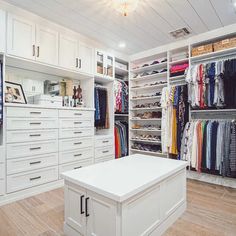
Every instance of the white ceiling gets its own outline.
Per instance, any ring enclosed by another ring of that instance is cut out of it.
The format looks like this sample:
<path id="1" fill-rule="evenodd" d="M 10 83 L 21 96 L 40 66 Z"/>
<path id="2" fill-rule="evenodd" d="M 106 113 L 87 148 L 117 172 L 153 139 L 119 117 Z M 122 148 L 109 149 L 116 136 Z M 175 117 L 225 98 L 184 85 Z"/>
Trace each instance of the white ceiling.
<path id="1" fill-rule="evenodd" d="M 193 35 L 201 33 L 231 24 L 236 23 L 236 12 L 232 4 L 232 0 L 140 0 L 138 7 L 135 12 L 125 17 L 113 9 L 111 4 L 112 0 L 19 0 L 5 0 L 8 2 L 37 14 L 45 18 L 67 27 L 98 41 L 113 49 L 118 50 L 127 54 L 132 54 L 168 43 L 175 41 L 169 34 L 169 32 L 182 27 L 188 27 Z M 125 40 L 127 47 L 124 49 L 118 49 L 118 43 Z"/>

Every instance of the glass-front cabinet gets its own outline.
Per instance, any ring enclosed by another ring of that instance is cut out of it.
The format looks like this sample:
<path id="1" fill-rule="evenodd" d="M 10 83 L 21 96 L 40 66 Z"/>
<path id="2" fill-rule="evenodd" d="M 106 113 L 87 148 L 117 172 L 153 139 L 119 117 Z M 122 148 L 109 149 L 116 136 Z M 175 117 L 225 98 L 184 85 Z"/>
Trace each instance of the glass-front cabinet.
<path id="1" fill-rule="evenodd" d="M 96 62 L 95 66 L 96 66 L 95 70 L 96 72 L 96 76 L 112 79 L 114 79 L 114 56 L 100 50 L 96 50 Z"/>

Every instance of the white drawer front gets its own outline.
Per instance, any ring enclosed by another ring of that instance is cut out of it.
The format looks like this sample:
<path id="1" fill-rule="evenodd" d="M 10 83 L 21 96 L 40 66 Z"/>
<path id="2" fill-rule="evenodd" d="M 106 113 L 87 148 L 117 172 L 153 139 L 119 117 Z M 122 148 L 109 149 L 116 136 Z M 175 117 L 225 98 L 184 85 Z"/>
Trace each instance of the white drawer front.
<path id="1" fill-rule="evenodd" d="M 114 143 L 113 136 L 108 136 L 104 138 L 96 138 L 95 141 L 95 147 L 102 147 L 114 145 Z"/>
<path id="2" fill-rule="evenodd" d="M 87 111 L 71 110 L 59 110 L 59 118 L 72 118 L 81 119 L 85 119 L 90 118 L 88 119 L 93 119 L 94 113 L 94 111 Z"/>
<path id="3" fill-rule="evenodd" d="M 114 153 L 113 146 L 109 146 L 101 148 L 96 148 L 95 151 L 95 159 L 103 157 L 110 155 L 113 155 Z"/>
<path id="4" fill-rule="evenodd" d="M 0 146 L 0 163 L 3 162 L 4 162 L 5 158 L 5 150 L 3 146 Z"/>
<path id="5" fill-rule="evenodd" d="M 49 118 L 54 117 L 58 117 L 58 110 L 54 109 L 42 109 L 32 108 L 14 107 L 8 107 L 6 113 L 7 117 L 19 117 L 40 118 L 47 117 Z"/>
<path id="6" fill-rule="evenodd" d="M 78 128 L 93 127 L 93 123 L 92 120 L 80 120 L 64 119 L 59 119 L 59 128 L 65 129 L 68 128 Z"/>
<path id="7" fill-rule="evenodd" d="M 7 130 L 22 130 L 31 129 L 29 130 L 36 129 L 54 129 L 58 128 L 58 119 L 56 118 L 32 119 L 14 118 L 7 118 Z"/>
<path id="8" fill-rule="evenodd" d="M 0 163 L 0 179 L 4 179 L 5 175 L 5 163 Z"/>
<path id="9" fill-rule="evenodd" d="M 4 195 L 5 191 L 5 180 L 0 180 L 0 195 Z"/>
<path id="10" fill-rule="evenodd" d="M 59 137 L 60 139 L 67 138 L 75 138 L 80 137 L 93 136 L 94 132 L 94 128 L 86 128 L 88 129 L 81 128 L 77 129 L 79 128 L 75 129 L 60 129 L 59 132 Z"/>
<path id="11" fill-rule="evenodd" d="M 43 141 L 37 142 L 23 143 L 11 144 L 7 144 L 7 159 L 30 156 L 31 157 L 35 155 L 45 154 L 57 152 L 58 150 L 58 140 L 52 140 L 48 141 Z"/>
<path id="12" fill-rule="evenodd" d="M 82 139 L 77 138 L 75 139 L 67 139 L 59 140 L 59 151 L 67 151 L 74 150 L 82 148 L 93 147 L 93 138 L 80 138 Z"/>
<path id="13" fill-rule="evenodd" d="M 7 160 L 7 175 L 9 175 L 19 173 L 21 172 L 34 170 L 47 167 L 52 166 L 58 165 L 58 153 L 53 153 L 51 154 L 41 155 L 33 157 L 12 159 Z"/>
<path id="14" fill-rule="evenodd" d="M 58 130 L 56 129 L 51 129 L 47 130 L 31 130 L 13 131 L 7 131 L 7 143 L 24 142 L 41 141 L 46 140 L 57 139 L 58 137 Z"/>
<path id="15" fill-rule="evenodd" d="M 79 169 L 85 166 L 92 165 L 93 163 L 93 161 L 91 160 L 84 160 L 86 161 L 81 161 L 68 164 L 60 165 L 59 168 L 59 178 L 62 178 L 60 177 L 63 172 L 69 171 L 77 169 Z"/>
<path id="16" fill-rule="evenodd" d="M 95 163 L 98 163 L 108 161 L 116 159 L 114 157 L 114 155 L 110 155 L 112 156 L 106 156 L 102 158 L 99 158 L 95 159 Z"/>
<path id="17" fill-rule="evenodd" d="M 7 177 L 7 193 L 15 192 L 16 191 L 21 190 L 35 186 L 49 182 L 55 181 L 58 180 L 58 167 L 49 167 L 51 168 L 47 168 L 41 169 L 37 171 L 26 172 L 24 173 L 13 175 Z"/>
<path id="18" fill-rule="evenodd" d="M 70 162 L 77 161 L 90 158 L 93 159 L 94 152 L 92 148 L 89 148 L 85 149 L 80 149 L 72 151 L 68 151 L 60 152 L 59 155 L 59 164 L 67 163 Z"/>

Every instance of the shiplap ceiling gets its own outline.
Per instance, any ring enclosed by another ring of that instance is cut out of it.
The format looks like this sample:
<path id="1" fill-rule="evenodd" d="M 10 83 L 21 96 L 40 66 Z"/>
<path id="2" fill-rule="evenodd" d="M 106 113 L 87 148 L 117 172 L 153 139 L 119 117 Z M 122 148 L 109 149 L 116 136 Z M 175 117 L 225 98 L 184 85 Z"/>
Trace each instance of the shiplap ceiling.
<path id="1" fill-rule="evenodd" d="M 109 47 L 127 54 L 131 54 L 145 50 L 175 41 L 168 33 L 179 28 L 186 27 L 190 30 L 192 35 L 201 33 L 231 24 L 236 23 L 236 14 L 235 9 L 232 4 L 232 0 L 140 0 L 136 11 L 126 17 L 122 16 L 112 8 L 112 0 L 19 0 L 5 0 L 8 2 L 37 14 L 38 15 L 53 21 L 78 32 L 103 43 Z M 126 49 L 119 49 L 118 44 L 122 41 L 126 42 Z"/>

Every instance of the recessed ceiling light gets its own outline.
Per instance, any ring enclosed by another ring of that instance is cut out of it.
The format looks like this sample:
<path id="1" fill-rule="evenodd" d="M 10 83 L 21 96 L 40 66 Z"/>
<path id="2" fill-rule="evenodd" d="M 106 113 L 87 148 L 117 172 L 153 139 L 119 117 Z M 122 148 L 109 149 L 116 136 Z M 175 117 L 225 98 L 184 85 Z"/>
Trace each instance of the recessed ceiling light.
<path id="1" fill-rule="evenodd" d="M 126 47 L 126 43 L 124 42 L 120 42 L 118 46 L 120 47 L 118 48 L 125 48 Z"/>
<path id="2" fill-rule="evenodd" d="M 236 8 L 236 0 L 232 0 L 232 2 L 235 8 Z"/>

